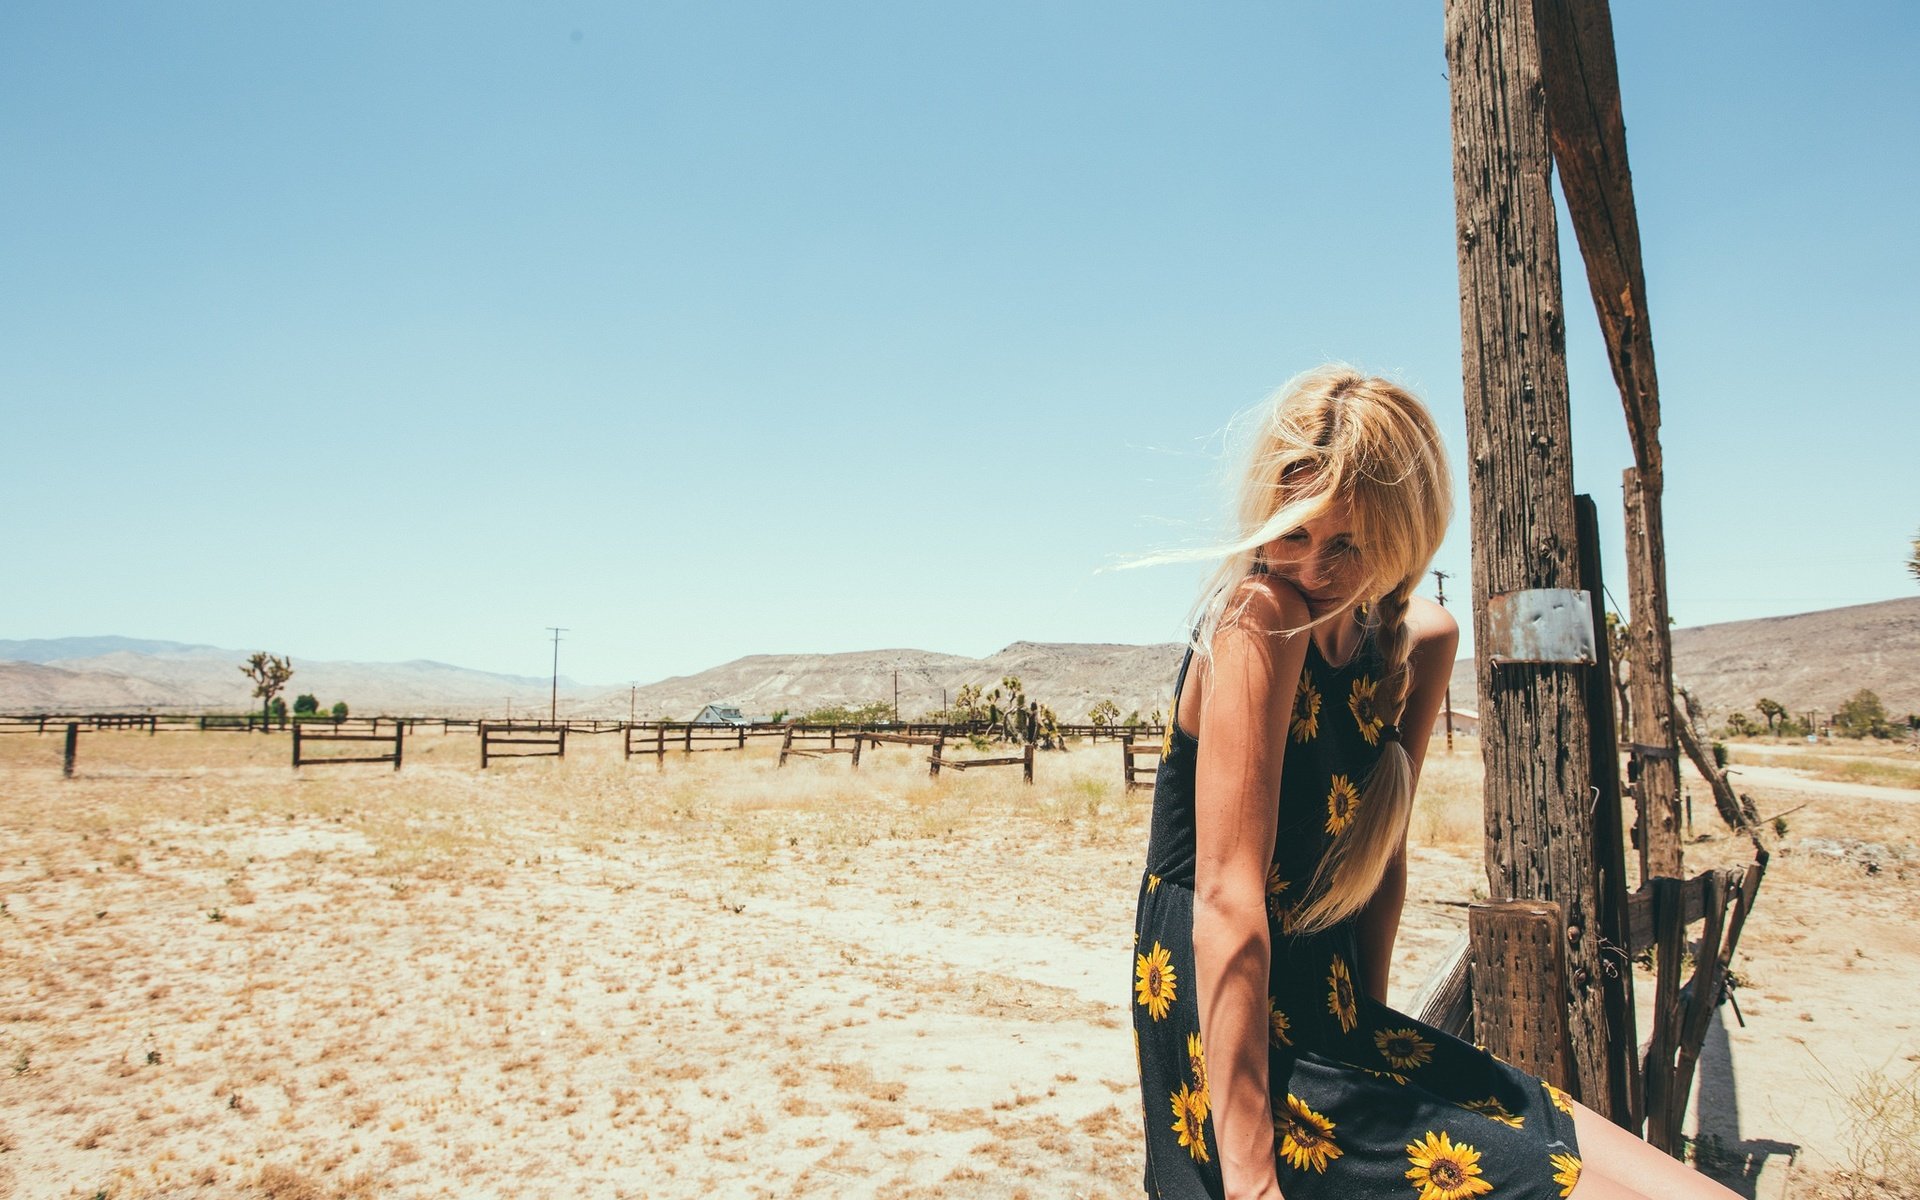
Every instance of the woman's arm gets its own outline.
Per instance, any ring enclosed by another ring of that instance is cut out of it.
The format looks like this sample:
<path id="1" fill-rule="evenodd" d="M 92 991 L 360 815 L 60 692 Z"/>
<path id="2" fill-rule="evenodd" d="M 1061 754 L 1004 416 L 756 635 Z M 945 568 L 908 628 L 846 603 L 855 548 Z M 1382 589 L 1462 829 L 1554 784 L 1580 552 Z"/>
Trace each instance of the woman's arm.
<path id="1" fill-rule="evenodd" d="M 1416 794 L 1421 768 L 1446 691 L 1458 645 L 1458 626 L 1450 614 L 1438 605 L 1417 597 L 1410 602 L 1406 618 L 1411 645 L 1408 661 L 1413 678 L 1400 721 L 1402 745 L 1410 759 L 1411 784 Z M 1358 916 L 1356 930 L 1363 984 L 1367 993 L 1380 1003 L 1386 1003 L 1393 949 L 1404 906 L 1407 883 L 1405 835 L 1403 831 L 1400 847 L 1388 865 L 1379 888 Z"/>
<path id="2" fill-rule="evenodd" d="M 1271 954 L 1265 905 L 1265 881 L 1275 844 L 1279 790 L 1288 718 L 1304 661 L 1307 635 L 1281 636 L 1278 631 L 1301 628 L 1312 618 L 1296 589 L 1270 576 L 1244 582 L 1251 594 L 1239 624 L 1216 635 L 1204 684 L 1196 773 L 1196 843 L 1194 941 L 1197 997 L 1219 1160 L 1226 1195 L 1234 1200 L 1278 1197 L 1267 1067 L 1267 1002 Z"/>

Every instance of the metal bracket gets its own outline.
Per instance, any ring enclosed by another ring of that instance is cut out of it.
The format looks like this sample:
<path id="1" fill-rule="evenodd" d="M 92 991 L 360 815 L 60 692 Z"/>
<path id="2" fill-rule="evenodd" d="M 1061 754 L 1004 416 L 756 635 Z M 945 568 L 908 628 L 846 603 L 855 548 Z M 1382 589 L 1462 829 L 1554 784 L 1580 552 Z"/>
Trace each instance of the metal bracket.
<path id="1" fill-rule="evenodd" d="M 1589 592 L 1579 589 L 1529 589 L 1490 596 L 1487 604 L 1488 626 L 1488 658 L 1495 664 L 1532 663 L 1558 663 L 1592 665 L 1598 661 Z"/>

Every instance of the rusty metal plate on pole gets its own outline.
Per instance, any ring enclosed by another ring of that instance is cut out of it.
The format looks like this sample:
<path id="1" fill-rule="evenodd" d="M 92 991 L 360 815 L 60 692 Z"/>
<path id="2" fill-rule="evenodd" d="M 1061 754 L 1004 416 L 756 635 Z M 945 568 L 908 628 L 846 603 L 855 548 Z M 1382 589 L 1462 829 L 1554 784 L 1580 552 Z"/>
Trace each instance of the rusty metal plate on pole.
<path id="1" fill-rule="evenodd" d="M 1490 596 L 1488 603 L 1489 659 L 1496 664 L 1519 663 L 1558 663 L 1591 665 L 1597 662 L 1590 597 L 1586 590 L 1564 589 L 1528 589 Z"/>

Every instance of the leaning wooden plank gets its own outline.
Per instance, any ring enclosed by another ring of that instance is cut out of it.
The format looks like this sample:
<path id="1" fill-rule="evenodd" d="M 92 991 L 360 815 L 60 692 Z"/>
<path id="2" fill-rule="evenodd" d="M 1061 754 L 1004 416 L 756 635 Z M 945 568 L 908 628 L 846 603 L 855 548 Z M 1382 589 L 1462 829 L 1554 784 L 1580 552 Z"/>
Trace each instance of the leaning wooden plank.
<path id="1" fill-rule="evenodd" d="M 1644 874 L 1677 876 L 1682 868 L 1678 821 L 1679 779 L 1674 752 L 1674 712 L 1664 557 L 1659 394 L 1609 8 L 1605 0 L 1536 0 L 1534 12 L 1553 155 L 1626 415 L 1636 466 L 1626 473 L 1629 593 L 1636 619 L 1627 630 L 1637 668 L 1630 682 L 1634 741 L 1655 751 L 1635 758 Z"/>
<path id="2" fill-rule="evenodd" d="M 1738 894 L 1740 870 L 1710 872 L 1703 932 L 1694 956 L 1695 972 L 1685 989 L 1676 1044 L 1676 1058 L 1670 1087 L 1672 1102 L 1667 1115 L 1672 1127 L 1666 1132 L 1668 1143 L 1674 1146 L 1682 1145 L 1682 1122 L 1698 1056 L 1721 994 L 1725 965 L 1720 956 L 1720 945 L 1725 927 L 1730 890 Z"/>
<path id="3" fill-rule="evenodd" d="M 1463 931 L 1448 950 L 1444 958 L 1414 996 L 1410 1011 L 1422 1022 L 1465 1040 L 1473 1040 L 1473 1011 L 1470 984 L 1470 936 Z"/>

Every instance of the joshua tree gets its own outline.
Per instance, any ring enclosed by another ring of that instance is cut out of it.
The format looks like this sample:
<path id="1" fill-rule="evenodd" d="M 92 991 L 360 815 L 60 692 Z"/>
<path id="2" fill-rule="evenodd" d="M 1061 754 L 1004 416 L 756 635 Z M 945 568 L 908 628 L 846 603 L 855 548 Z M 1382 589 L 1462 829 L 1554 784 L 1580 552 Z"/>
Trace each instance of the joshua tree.
<path id="1" fill-rule="evenodd" d="M 1630 741 L 1631 717 L 1628 678 L 1629 663 L 1628 652 L 1628 624 L 1618 613 L 1610 610 L 1605 613 L 1605 622 L 1608 632 L 1610 656 L 1609 675 L 1615 694 L 1619 729 L 1617 735 L 1621 741 Z"/>
<path id="2" fill-rule="evenodd" d="M 1089 714 L 1090 723 L 1099 727 L 1107 727 L 1117 723 L 1121 714 L 1116 704 L 1110 699 L 1103 699 L 1093 706 Z"/>
<path id="3" fill-rule="evenodd" d="M 284 687 L 294 672 L 290 659 L 285 659 L 263 652 L 257 652 L 251 656 L 246 665 L 238 669 L 255 683 L 253 695 L 263 701 L 263 731 L 271 722 L 273 700 Z"/>
<path id="4" fill-rule="evenodd" d="M 1920 535 L 1916 535 L 1911 544 L 1907 567 L 1910 573 L 1916 580 L 1920 582 Z"/>
<path id="5" fill-rule="evenodd" d="M 1768 735 L 1774 734 L 1776 720 L 1788 715 L 1784 706 L 1772 699 L 1763 697 L 1757 701 L 1754 706 L 1766 721 Z"/>

